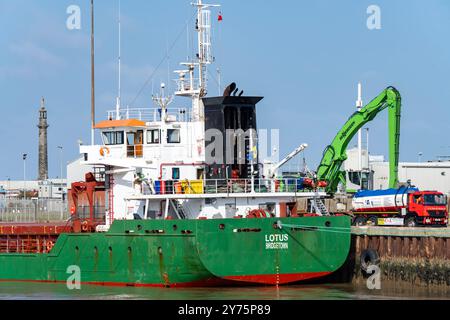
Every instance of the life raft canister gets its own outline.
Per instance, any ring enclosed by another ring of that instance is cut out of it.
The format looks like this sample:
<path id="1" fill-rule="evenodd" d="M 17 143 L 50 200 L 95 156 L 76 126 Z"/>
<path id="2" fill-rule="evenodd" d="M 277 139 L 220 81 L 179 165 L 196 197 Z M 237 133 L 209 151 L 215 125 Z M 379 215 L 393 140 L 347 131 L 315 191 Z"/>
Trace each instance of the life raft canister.
<path id="1" fill-rule="evenodd" d="M 252 210 L 248 213 L 247 218 L 270 218 L 272 217 L 271 214 L 262 209 L 254 209 L 256 210 Z"/>
<path id="2" fill-rule="evenodd" d="M 103 157 L 110 154 L 110 149 L 107 147 L 103 147 L 99 149 L 101 150 L 99 151 L 101 156 Z"/>

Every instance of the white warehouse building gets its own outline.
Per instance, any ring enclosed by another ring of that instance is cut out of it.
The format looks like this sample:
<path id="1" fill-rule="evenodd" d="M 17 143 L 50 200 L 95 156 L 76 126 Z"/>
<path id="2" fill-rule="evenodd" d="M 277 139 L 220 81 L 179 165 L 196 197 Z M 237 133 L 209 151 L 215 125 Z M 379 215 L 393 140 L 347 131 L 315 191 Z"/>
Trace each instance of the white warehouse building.
<path id="1" fill-rule="evenodd" d="M 439 191 L 450 195 L 450 161 L 433 161 L 429 162 L 400 162 L 398 169 L 399 179 L 400 183 L 406 183 L 409 179 L 411 184 L 422 190 Z M 369 155 L 369 160 L 367 157 L 367 150 L 363 149 L 362 164 L 362 170 L 366 172 L 370 172 L 370 180 L 369 184 L 370 188 L 375 190 L 386 189 L 389 187 L 389 162 L 385 161 L 384 156 L 375 156 Z M 347 186 L 352 185 L 351 177 L 360 171 L 360 162 L 357 148 L 347 150 L 348 159 L 344 163 L 344 168 L 347 173 Z"/>
<path id="2" fill-rule="evenodd" d="M 444 162 L 407 163 L 399 163 L 399 182 L 406 182 L 410 179 L 412 184 L 422 190 L 439 191 L 450 194 L 450 161 Z M 384 189 L 388 188 L 389 170 L 389 162 L 375 162 L 371 164 L 371 169 L 373 172 L 373 185 L 374 189 Z"/>

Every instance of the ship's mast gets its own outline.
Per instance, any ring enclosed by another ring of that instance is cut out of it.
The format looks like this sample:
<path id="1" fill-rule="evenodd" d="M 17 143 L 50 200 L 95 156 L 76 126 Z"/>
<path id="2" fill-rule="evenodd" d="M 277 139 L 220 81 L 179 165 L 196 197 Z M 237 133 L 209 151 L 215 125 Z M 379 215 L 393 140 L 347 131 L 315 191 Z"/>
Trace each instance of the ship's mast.
<path id="1" fill-rule="evenodd" d="M 121 118 L 120 114 L 121 104 L 121 0 L 119 0 L 119 7 L 118 28 L 118 95 L 116 101 L 116 120 L 120 120 Z"/>
<path id="2" fill-rule="evenodd" d="M 95 46 L 94 33 L 94 0 L 91 0 L 91 145 L 94 145 L 95 139 L 94 133 L 95 125 L 95 64 L 95 51 L 94 44 Z"/>
<path id="3" fill-rule="evenodd" d="M 208 72 L 208 65 L 212 64 L 214 60 L 212 53 L 211 32 L 211 12 L 208 8 L 216 7 L 220 7 L 220 5 L 214 4 L 204 4 L 202 0 L 198 0 L 197 3 L 192 3 L 192 5 L 197 7 L 196 30 L 198 34 L 198 51 L 195 62 L 181 63 L 188 69 L 175 71 L 179 75 L 178 84 L 178 88 L 175 94 L 179 96 L 188 96 L 192 98 L 192 117 L 194 121 L 198 121 L 203 118 L 203 114 L 200 99 L 207 95 L 207 84 L 208 80 L 207 76 Z M 194 73 L 196 68 L 198 68 L 198 78 L 196 82 Z M 189 79 L 186 79 L 186 75 L 189 75 Z"/>
<path id="4" fill-rule="evenodd" d="M 219 7 L 220 5 L 203 4 L 202 0 L 198 0 L 198 4 L 192 4 L 197 6 L 197 23 L 196 27 L 198 34 L 198 52 L 199 74 L 199 79 L 200 95 L 202 96 L 206 95 L 207 91 L 207 66 L 213 62 L 212 50 L 211 45 L 211 11 L 206 9 L 213 7 Z"/>

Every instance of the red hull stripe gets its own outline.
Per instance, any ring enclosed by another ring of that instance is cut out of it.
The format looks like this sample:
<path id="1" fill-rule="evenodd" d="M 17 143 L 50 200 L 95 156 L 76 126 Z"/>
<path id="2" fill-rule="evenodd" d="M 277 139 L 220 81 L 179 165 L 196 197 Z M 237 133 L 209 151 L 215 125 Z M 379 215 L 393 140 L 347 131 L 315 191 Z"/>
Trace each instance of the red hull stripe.
<path id="1" fill-rule="evenodd" d="M 281 274 L 277 275 L 276 274 L 268 275 L 261 275 L 239 276 L 234 276 L 224 277 L 225 279 L 242 282 L 257 283 L 262 284 L 275 285 L 292 283 L 310 279 L 322 277 L 331 274 L 331 272 L 312 272 L 310 273 Z"/>
<path id="2" fill-rule="evenodd" d="M 212 278 L 200 281 L 193 282 L 164 284 L 160 283 L 154 284 L 130 283 L 120 282 L 81 282 L 82 285 L 109 286 L 107 287 L 149 287 L 147 288 L 156 287 L 178 287 L 182 288 L 195 287 L 234 286 L 239 285 L 239 283 L 258 284 L 273 285 L 286 284 L 314 278 L 322 277 L 332 273 L 330 272 L 317 272 L 315 273 L 285 274 L 277 275 L 263 275 L 241 276 L 235 276 L 223 277 L 223 279 L 216 278 Z M 65 284 L 67 281 L 37 280 L 24 280 L 8 279 L 10 280 L 1 279 L 1 283 L 9 282 L 32 283 L 52 283 Z"/>

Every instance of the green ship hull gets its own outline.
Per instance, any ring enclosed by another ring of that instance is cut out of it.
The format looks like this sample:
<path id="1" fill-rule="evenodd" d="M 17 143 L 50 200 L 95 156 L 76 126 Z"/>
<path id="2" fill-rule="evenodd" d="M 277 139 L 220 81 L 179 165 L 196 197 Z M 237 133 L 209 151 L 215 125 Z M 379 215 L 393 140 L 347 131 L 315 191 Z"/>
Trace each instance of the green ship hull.
<path id="1" fill-rule="evenodd" d="M 0 253 L 0 281 L 66 282 L 71 275 L 70 268 L 76 266 L 80 271 L 81 284 L 121 286 L 152 286 L 171 287 L 194 286 L 212 286 L 224 284 L 244 285 L 248 284 L 281 285 L 324 276 L 336 271 L 344 264 L 350 249 L 350 218 L 345 216 L 339 217 L 318 217 L 251 219 L 205 220 L 149 220 L 115 221 L 107 233 L 62 233 L 49 253 L 32 254 Z"/>

